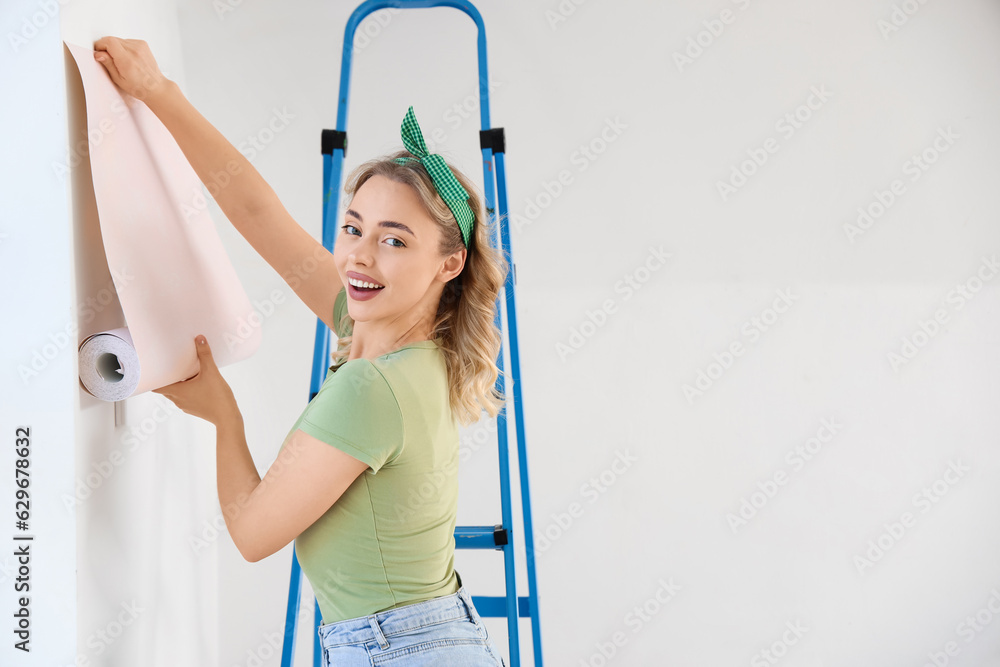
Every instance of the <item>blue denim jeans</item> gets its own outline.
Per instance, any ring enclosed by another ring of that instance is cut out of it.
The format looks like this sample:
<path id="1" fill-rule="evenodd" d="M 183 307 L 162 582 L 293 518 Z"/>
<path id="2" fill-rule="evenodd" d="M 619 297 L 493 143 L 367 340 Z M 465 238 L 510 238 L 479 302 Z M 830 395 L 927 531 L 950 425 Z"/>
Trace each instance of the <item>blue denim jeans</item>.
<path id="1" fill-rule="evenodd" d="M 407 666 L 506 667 L 460 578 L 459 589 L 456 593 L 353 619 L 320 625 L 317 630 L 323 654 L 323 667 L 371 667 L 375 665 Z"/>

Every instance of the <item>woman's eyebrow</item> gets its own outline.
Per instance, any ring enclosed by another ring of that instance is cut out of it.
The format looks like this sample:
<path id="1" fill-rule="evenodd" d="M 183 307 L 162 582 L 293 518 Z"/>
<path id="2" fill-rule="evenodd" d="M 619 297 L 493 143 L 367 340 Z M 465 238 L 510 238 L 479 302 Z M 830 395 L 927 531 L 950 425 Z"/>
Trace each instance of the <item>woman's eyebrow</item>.
<path id="1" fill-rule="evenodd" d="M 416 234 L 406 225 L 403 223 L 385 220 L 379 222 L 378 225 L 382 227 L 387 227 L 396 228 L 406 232 L 415 238 L 416 238 Z M 346 215 L 350 215 L 356 218 L 359 222 L 364 222 L 362 216 L 357 212 L 352 209 L 347 209 L 345 213 Z"/>

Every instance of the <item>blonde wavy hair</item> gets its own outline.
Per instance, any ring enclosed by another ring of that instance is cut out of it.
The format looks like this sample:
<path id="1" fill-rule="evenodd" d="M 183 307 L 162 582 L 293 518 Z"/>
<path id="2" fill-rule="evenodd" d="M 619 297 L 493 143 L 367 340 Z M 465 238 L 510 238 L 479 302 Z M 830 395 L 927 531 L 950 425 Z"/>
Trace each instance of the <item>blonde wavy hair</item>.
<path id="1" fill-rule="evenodd" d="M 461 425 L 478 422 L 484 409 L 490 417 L 496 417 L 505 406 L 505 396 L 494 386 L 501 371 L 496 364 L 501 344 L 501 332 L 494 323 L 496 302 L 506 281 L 509 265 L 502 252 L 489 243 L 495 237 L 496 225 L 491 223 L 478 190 L 469 178 L 448 163 L 453 173 L 469 194 L 468 202 L 475 219 L 465 263 L 462 272 L 446 284 L 442 293 L 434 326 L 434 337 L 442 339 L 449 381 L 449 399 L 453 414 Z M 437 191 L 426 169 L 416 159 L 400 164 L 392 161 L 399 157 L 415 157 L 406 149 L 367 161 L 355 168 L 347 178 L 345 193 L 351 198 L 371 176 L 379 175 L 412 187 L 441 231 L 439 251 L 442 258 L 461 250 L 464 246 L 460 229 L 453 214 Z M 335 365 L 349 357 L 352 335 L 340 339 L 332 360 Z M 345 310 L 344 319 L 351 320 Z"/>

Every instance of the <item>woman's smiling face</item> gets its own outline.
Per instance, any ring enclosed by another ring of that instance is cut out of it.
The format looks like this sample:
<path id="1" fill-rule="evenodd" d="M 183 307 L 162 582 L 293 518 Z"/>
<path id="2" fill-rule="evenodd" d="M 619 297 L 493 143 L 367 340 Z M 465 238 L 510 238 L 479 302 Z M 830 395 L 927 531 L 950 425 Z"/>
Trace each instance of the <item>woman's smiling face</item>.
<path id="1" fill-rule="evenodd" d="M 349 205 L 334 247 L 335 264 L 347 292 L 349 313 L 356 323 L 368 322 L 403 335 L 428 316 L 433 320 L 444 284 L 460 272 L 462 262 L 439 256 L 440 230 L 423 205 L 418 195 L 410 186 L 375 174 L 357 190 Z M 357 289 L 349 283 L 352 278 L 384 286 L 376 290 Z M 419 324 L 432 326 L 433 321 Z"/>

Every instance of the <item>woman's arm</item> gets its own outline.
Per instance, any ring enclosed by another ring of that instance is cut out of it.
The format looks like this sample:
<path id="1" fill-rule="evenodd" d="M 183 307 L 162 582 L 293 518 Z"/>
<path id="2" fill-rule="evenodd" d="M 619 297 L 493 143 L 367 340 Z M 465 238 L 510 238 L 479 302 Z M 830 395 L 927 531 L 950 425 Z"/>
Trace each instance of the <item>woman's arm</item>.
<path id="1" fill-rule="evenodd" d="M 246 560 L 255 562 L 280 550 L 325 513 L 369 466 L 338 449 L 298 429 L 291 435 L 262 481 L 256 468 L 246 442 L 243 418 L 231 389 L 216 366 L 209 343 L 199 335 L 195 341 L 200 371 L 192 378 L 154 390 L 168 398 L 184 411 L 214 424 L 217 432 L 217 481 L 219 501 L 228 531 L 238 549 Z"/>
<path id="2" fill-rule="evenodd" d="M 185 97 L 176 83 L 163 76 L 144 41 L 105 37 L 95 42 L 96 56 L 108 70 L 114 82 L 127 93 L 144 102 L 170 132 L 192 167 L 232 224 L 269 265 L 276 270 L 308 307 L 331 328 L 333 304 L 342 285 L 330 252 L 291 217 L 273 190 L 253 166 Z"/>
<path id="3" fill-rule="evenodd" d="M 217 479 L 219 499 L 228 531 L 241 554 L 248 562 L 256 562 L 279 551 L 323 515 L 367 468 L 366 464 L 298 429 L 291 435 L 262 481 L 253 462 L 246 441 L 242 415 L 238 412 L 217 424 Z"/>

